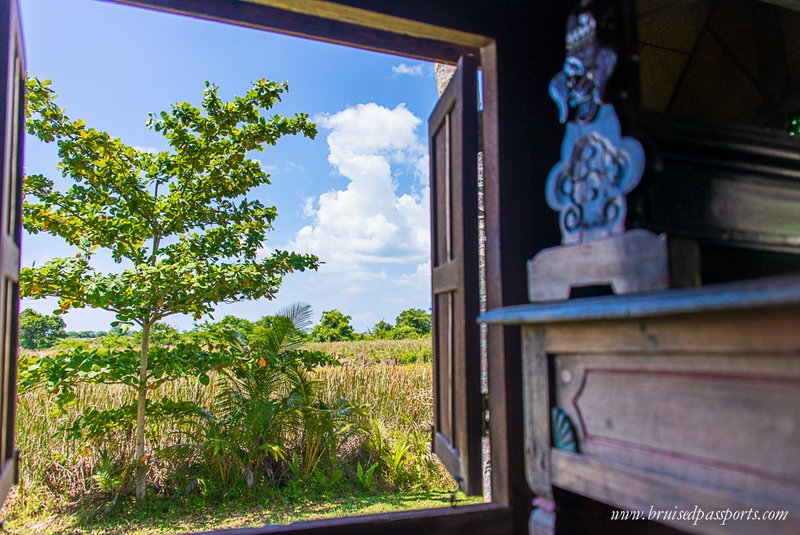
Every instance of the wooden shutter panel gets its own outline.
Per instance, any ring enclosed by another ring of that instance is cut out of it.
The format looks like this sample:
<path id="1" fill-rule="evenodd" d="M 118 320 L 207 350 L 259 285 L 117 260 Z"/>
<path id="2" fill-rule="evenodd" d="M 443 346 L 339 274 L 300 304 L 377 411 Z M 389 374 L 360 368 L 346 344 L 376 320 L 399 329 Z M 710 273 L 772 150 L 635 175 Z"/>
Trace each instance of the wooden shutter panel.
<path id="1" fill-rule="evenodd" d="M 474 56 L 462 56 L 454 75 L 429 119 L 431 214 L 433 356 L 434 382 L 434 420 L 433 449 L 466 494 L 481 494 L 482 485 L 481 448 L 482 420 L 480 382 L 480 334 L 476 319 L 479 313 L 478 222 L 477 171 L 478 133 L 477 65 Z"/>
<path id="2" fill-rule="evenodd" d="M 16 0 L 1 0 L 0 5 L 0 57 L 5 63 L 0 68 L 0 87 L 4 92 L 2 112 L 0 116 L 0 140 L 2 179 L 0 187 L 0 331 L 2 338 L 0 345 L 0 504 L 4 500 L 11 486 L 17 482 L 17 455 L 14 438 L 16 403 L 19 295 L 19 281 L 23 156 L 25 109 L 24 105 L 25 71 L 23 48 L 18 7 Z"/>

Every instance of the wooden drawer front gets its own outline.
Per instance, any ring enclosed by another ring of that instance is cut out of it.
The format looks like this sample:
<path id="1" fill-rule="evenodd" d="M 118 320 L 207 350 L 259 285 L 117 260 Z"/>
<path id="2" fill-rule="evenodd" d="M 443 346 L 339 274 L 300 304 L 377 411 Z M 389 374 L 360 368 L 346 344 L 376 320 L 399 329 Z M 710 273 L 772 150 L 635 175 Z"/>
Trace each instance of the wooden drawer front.
<path id="1" fill-rule="evenodd" d="M 729 356 L 643 356 L 559 355 L 554 358 L 554 400 L 574 424 L 582 457 L 644 471 L 708 489 L 787 508 L 800 513 L 800 457 L 797 453 L 800 442 L 800 359 L 788 356 L 743 355 Z"/>

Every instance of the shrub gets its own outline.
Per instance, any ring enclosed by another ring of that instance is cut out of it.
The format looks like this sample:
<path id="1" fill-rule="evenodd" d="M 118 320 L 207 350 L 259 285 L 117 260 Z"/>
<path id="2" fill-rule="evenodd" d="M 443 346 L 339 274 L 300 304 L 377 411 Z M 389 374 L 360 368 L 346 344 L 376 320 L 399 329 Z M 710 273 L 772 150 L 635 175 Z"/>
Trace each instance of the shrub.
<path id="1" fill-rule="evenodd" d="M 318 342 L 326 342 L 354 340 L 356 337 L 354 330 L 350 322 L 352 318 L 337 310 L 323 311 L 321 322 L 311 330 L 311 339 Z"/>
<path id="2" fill-rule="evenodd" d="M 431 314 L 421 309 L 416 308 L 412 308 L 403 311 L 397 316 L 395 329 L 407 328 L 409 332 L 413 332 L 418 336 L 425 336 L 431 334 L 432 324 Z"/>

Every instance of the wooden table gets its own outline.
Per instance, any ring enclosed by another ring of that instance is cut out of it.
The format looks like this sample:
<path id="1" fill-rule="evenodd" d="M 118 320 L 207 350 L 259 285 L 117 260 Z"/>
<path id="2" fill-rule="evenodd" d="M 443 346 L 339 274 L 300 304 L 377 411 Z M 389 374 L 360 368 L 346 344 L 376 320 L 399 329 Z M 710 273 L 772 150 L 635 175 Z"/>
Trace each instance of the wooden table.
<path id="1" fill-rule="evenodd" d="M 563 532 L 564 521 L 580 511 L 570 509 L 570 503 L 559 503 L 558 488 L 622 509 L 639 510 L 652 517 L 662 510 L 660 523 L 690 533 L 800 534 L 800 275 L 626 296 L 609 296 L 509 307 L 489 311 L 480 319 L 489 324 L 521 325 L 525 376 L 526 468 L 528 483 L 537 497 L 531 521 L 531 533 Z M 676 518 L 683 512 L 699 512 L 722 515 L 788 511 L 788 519 L 771 521 L 741 520 L 688 520 Z M 620 527 L 634 520 L 607 523 Z"/>

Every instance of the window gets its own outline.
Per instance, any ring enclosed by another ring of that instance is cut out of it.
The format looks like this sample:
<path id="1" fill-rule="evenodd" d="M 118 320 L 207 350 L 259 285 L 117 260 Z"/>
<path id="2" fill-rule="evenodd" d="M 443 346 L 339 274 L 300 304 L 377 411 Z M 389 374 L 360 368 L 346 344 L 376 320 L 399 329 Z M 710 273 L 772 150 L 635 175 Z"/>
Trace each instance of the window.
<path id="1" fill-rule="evenodd" d="M 401 16 L 402 7 L 393 15 L 380 14 L 331 2 L 304 1 L 288 6 L 278 1 L 224 2 L 197 0 L 188 3 L 175 0 L 122 0 L 121 2 L 278 31 L 393 53 L 454 63 L 460 57 L 469 54 L 486 62 L 489 84 L 496 83 L 494 67 L 495 49 L 491 40 L 473 33 L 412 21 Z M 509 465 L 519 466 L 521 459 L 521 430 L 512 423 L 522 420 L 513 410 L 501 410 L 521 398 L 521 391 L 509 392 L 507 374 L 518 375 L 506 369 L 505 354 L 499 351 L 495 376 L 499 386 L 492 401 L 498 415 L 491 425 L 496 464 L 493 486 L 497 503 L 443 510 L 419 511 L 389 515 L 313 522 L 301 526 L 266 528 L 257 532 L 334 532 L 345 529 L 348 533 L 373 532 L 379 523 L 383 531 L 403 533 L 418 529 L 428 532 L 459 533 L 468 527 L 471 533 L 504 533 L 520 527 L 519 516 L 513 517 L 513 505 L 526 502 L 527 490 L 519 493 L 515 490 L 525 486 L 520 475 L 510 475 Z M 441 326 L 448 334 L 447 352 L 456 345 L 455 337 L 474 337 L 474 352 L 478 351 L 474 314 L 477 310 L 477 291 L 474 305 L 459 307 L 453 295 L 443 295 L 442 301 L 447 301 L 447 321 Z M 446 153 L 461 155 L 449 161 L 476 162 L 477 140 L 477 119 L 470 119 L 472 125 L 464 129 L 469 135 L 470 150 Z M 496 135 L 496 95 L 486 98 L 487 116 L 483 128 L 486 133 Z M 487 176 L 497 177 L 496 145 L 487 148 Z M 460 477 L 473 489 L 479 485 L 474 478 L 476 462 L 471 461 Z M 457 270 L 445 267 L 456 257 L 445 249 L 443 272 Z M 435 141 L 453 142 L 454 125 L 436 132 L 449 132 L 450 140 L 437 136 Z M 5 212 L 12 222 L 19 209 L 19 203 Z M 460 431 L 451 421 L 445 436 L 457 435 Z M 460 403 L 460 390 L 453 389 L 452 404 Z M 478 372 L 462 367 L 460 372 L 476 378 Z M 451 105 L 444 122 L 455 121 Z M 4 390 L 4 399 L 14 399 L 11 388 Z M 457 326 L 457 320 L 472 324 L 468 330 Z M 480 21 L 473 6 L 468 19 Z M 16 346 L 11 336 L 6 335 L 6 347 Z M 449 444 L 459 446 L 468 443 L 452 438 Z M 469 433 L 474 435 L 481 427 L 472 423 Z M 453 282 L 443 275 L 441 284 L 446 287 Z M 14 321 L 16 310 L 9 310 L 6 317 Z M 7 96 L 7 100 L 18 107 L 21 101 Z M 458 215 L 456 205 L 451 202 L 452 216 Z M 459 179 L 455 177 L 445 188 L 449 189 Z M 451 232 L 448 239 L 454 245 L 457 240 Z M 16 307 L 16 293 L 9 306 Z M 22 117 L 18 116 L 16 127 L 20 126 Z M 470 238 L 476 249 L 478 240 Z M 467 269 L 463 264 L 459 269 L 462 273 Z M 17 35 L 11 28 L 7 35 Z M 509 343 L 500 341 L 499 348 Z M 471 342 L 465 338 L 464 345 Z"/>

